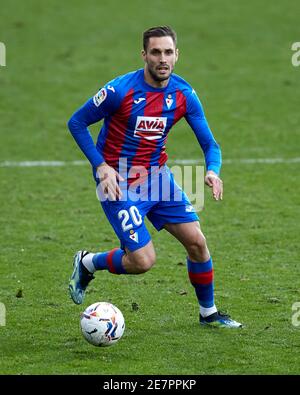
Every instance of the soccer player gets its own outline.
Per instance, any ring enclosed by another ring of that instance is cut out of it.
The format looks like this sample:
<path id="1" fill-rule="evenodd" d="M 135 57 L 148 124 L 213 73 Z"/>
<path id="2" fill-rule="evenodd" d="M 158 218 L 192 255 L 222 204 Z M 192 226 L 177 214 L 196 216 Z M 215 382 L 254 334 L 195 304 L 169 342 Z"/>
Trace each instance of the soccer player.
<path id="1" fill-rule="evenodd" d="M 99 197 L 104 211 L 120 241 L 120 247 L 108 251 L 93 253 L 82 250 L 74 255 L 73 270 L 69 284 L 70 297 L 77 304 L 81 304 L 88 284 L 94 277 L 95 271 L 106 270 L 115 274 L 139 274 L 147 271 L 155 264 L 155 250 L 149 233 L 144 223 L 145 215 L 158 231 L 164 229 L 174 236 L 187 250 L 187 267 L 190 280 L 195 290 L 200 308 L 199 320 L 201 325 L 235 328 L 242 327 L 239 323 L 217 310 L 214 300 L 213 271 L 213 263 L 203 234 L 200 228 L 198 216 L 185 193 L 176 183 L 173 175 L 166 164 L 167 158 L 165 147 L 168 134 L 174 124 L 184 117 L 194 132 L 205 156 L 206 169 L 205 182 L 212 190 L 214 200 L 222 200 L 223 186 L 219 174 L 221 166 L 221 152 L 206 121 L 202 106 L 195 91 L 184 79 L 173 73 L 174 67 L 178 59 L 177 37 L 175 31 L 168 26 L 152 27 L 144 32 L 142 56 L 145 68 L 120 76 L 109 82 L 72 115 L 68 126 L 76 142 L 91 163 Z M 87 127 L 103 119 L 104 122 L 95 145 Z"/>

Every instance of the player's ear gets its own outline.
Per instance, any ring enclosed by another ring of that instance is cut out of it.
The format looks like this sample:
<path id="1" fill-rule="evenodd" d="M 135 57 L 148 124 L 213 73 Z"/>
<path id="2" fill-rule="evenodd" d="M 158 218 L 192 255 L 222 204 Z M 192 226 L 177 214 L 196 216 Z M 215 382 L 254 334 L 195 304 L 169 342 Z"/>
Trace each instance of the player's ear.
<path id="1" fill-rule="evenodd" d="M 175 53 L 175 58 L 176 62 L 177 62 L 179 55 L 179 50 L 180 49 L 176 48 Z"/>
<path id="2" fill-rule="evenodd" d="M 141 56 L 144 61 L 146 61 L 146 53 L 144 49 L 141 51 Z"/>

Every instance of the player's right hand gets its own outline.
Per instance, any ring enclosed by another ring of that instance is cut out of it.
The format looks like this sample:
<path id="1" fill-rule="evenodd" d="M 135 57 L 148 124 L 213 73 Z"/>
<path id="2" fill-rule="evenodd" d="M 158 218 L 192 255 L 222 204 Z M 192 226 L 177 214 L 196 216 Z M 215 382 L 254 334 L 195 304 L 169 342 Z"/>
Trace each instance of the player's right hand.
<path id="1" fill-rule="evenodd" d="M 223 183 L 222 181 L 217 174 L 210 170 L 208 171 L 207 172 L 205 178 L 205 184 L 212 188 L 213 196 L 214 199 L 217 200 L 222 200 L 223 198 Z"/>
<path id="2" fill-rule="evenodd" d="M 100 180 L 100 184 L 104 194 L 108 196 L 109 200 L 118 200 L 122 197 L 122 193 L 118 182 L 120 181 L 124 181 L 123 177 L 120 176 L 120 175 L 115 169 L 104 162 L 99 166 L 97 168 L 97 174 Z"/>

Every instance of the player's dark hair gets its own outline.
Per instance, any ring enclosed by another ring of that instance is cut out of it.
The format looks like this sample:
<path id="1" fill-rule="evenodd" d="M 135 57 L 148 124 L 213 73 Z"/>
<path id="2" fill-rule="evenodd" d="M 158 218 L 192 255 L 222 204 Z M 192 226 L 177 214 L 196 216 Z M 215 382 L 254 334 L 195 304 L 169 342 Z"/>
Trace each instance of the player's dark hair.
<path id="1" fill-rule="evenodd" d="M 152 37 L 159 37 L 170 36 L 173 40 L 176 48 L 177 44 L 177 37 L 176 33 L 171 27 L 167 26 L 160 26 L 156 27 L 153 27 L 147 30 L 143 33 L 143 47 L 146 52 L 148 46 L 149 40 Z"/>

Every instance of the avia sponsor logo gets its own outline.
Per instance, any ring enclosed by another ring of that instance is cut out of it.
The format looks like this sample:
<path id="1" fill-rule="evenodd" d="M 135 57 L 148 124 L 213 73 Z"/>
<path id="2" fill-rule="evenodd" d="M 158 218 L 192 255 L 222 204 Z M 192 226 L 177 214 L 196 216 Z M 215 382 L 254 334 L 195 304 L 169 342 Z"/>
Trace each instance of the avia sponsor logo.
<path id="1" fill-rule="evenodd" d="M 142 137 L 148 140 L 153 140 L 162 138 L 163 135 L 166 127 L 167 121 L 167 117 L 152 117 L 138 116 L 137 119 L 134 134 L 135 137 Z"/>

